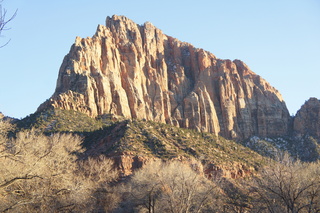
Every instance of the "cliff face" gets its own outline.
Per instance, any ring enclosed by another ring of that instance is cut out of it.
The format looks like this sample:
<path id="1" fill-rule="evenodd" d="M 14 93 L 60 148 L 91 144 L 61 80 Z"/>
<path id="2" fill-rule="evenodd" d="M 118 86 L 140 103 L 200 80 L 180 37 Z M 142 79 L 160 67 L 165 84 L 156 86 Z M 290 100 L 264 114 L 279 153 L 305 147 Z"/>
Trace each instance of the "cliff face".
<path id="1" fill-rule="evenodd" d="M 49 100 L 40 106 L 38 111 L 51 106 L 56 108 L 69 109 L 80 111 L 94 117 L 104 114 L 112 114 L 132 118 L 144 119 L 171 124 L 179 127 L 190 128 L 214 133 L 229 138 L 245 138 L 253 135 L 268 136 L 285 135 L 288 130 L 290 116 L 280 93 L 262 78 L 254 73 L 240 60 L 223 60 L 216 58 L 213 54 L 166 35 L 150 23 L 146 23 L 141 26 L 122 16 L 107 17 L 106 26 L 100 25 L 92 38 L 77 38 L 68 55 L 66 55 L 60 69 L 55 93 Z"/>
<path id="2" fill-rule="evenodd" d="M 316 98 L 310 98 L 309 100 L 305 102 L 297 113 L 294 119 L 294 131 L 298 134 L 303 135 L 308 134 L 312 136 L 316 137 L 320 139 L 320 101 Z"/>

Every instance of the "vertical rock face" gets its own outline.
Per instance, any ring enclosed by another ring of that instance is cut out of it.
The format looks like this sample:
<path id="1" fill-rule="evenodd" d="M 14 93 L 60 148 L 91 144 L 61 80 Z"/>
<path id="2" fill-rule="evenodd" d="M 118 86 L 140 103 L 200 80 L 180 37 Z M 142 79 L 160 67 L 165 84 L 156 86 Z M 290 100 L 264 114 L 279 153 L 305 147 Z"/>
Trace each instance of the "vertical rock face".
<path id="1" fill-rule="evenodd" d="M 315 137 L 320 138 L 320 101 L 316 98 L 310 98 L 309 100 L 305 102 L 305 103 L 297 113 L 294 119 L 294 131 L 299 134 L 303 135 L 308 134 Z"/>
<path id="2" fill-rule="evenodd" d="M 107 17 L 106 26 L 100 25 L 92 38 L 77 38 L 68 55 L 66 55 L 60 69 L 55 93 L 49 100 L 40 106 L 39 110 L 51 106 L 58 108 L 77 110 L 93 117 L 105 114 L 113 114 L 131 118 L 144 119 L 167 123 L 181 127 L 210 132 L 230 138 L 245 138 L 253 135 L 268 136 L 283 135 L 287 133 L 290 116 L 280 93 L 259 76 L 254 73 L 240 60 L 231 61 L 218 59 L 213 54 L 166 35 L 150 23 L 139 25 L 123 16 Z"/>

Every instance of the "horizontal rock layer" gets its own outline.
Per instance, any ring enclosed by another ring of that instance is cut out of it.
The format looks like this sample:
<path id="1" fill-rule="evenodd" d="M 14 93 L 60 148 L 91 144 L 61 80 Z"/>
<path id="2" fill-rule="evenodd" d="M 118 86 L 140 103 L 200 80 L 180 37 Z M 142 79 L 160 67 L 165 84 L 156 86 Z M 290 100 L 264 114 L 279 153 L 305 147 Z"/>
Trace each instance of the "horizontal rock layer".
<path id="1" fill-rule="evenodd" d="M 96 34 L 91 38 L 77 38 L 68 55 L 66 55 L 60 69 L 55 93 L 50 99 L 40 106 L 38 110 L 51 107 L 76 110 L 94 117 L 105 114 L 113 114 L 135 119 L 144 119 L 171 124 L 176 126 L 210 132 L 229 138 L 246 138 L 253 135 L 266 136 L 287 135 L 290 116 L 280 93 L 267 82 L 253 72 L 241 60 L 222 60 L 217 58 L 211 53 L 166 35 L 150 23 L 138 25 L 124 16 L 107 17 L 106 26 L 99 25 Z"/>

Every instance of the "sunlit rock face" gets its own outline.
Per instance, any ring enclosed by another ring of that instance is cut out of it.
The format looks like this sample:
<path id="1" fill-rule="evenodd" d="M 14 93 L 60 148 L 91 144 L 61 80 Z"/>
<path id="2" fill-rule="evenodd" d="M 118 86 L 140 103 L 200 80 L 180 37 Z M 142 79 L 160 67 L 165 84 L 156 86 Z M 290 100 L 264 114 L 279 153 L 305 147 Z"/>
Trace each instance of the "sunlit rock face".
<path id="1" fill-rule="evenodd" d="M 166 123 L 185 128 L 191 128 L 200 131 L 211 132 L 229 138 L 242 139 L 253 135 L 268 136 L 287 135 L 290 116 L 280 93 L 261 77 L 250 70 L 246 64 L 239 60 L 226 60 L 218 59 L 211 53 L 166 35 L 150 23 L 138 25 L 124 16 L 107 17 L 105 26 L 99 25 L 95 34 L 92 38 L 81 38 L 77 37 L 69 52 L 64 59 L 59 72 L 55 93 L 50 99 L 40 106 L 38 110 L 51 107 L 76 110 L 94 117 L 105 114 L 112 114 L 134 119 L 146 119 Z"/>
<path id="2" fill-rule="evenodd" d="M 309 100 L 305 102 L 297 113 L 294 119 L 294 130 L 297 134 L 304 135 L 308 134 L 308 135 L 319 138 L 320 140 L 320 101 L 316 98 L 310 98 Z"/>

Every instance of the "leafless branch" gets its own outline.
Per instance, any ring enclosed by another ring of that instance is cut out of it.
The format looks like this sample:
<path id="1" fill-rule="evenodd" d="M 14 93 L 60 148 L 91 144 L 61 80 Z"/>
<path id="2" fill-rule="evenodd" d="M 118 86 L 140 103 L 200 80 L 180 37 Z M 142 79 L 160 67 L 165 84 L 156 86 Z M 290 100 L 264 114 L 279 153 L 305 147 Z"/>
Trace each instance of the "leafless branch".
<path id="1" fill-rule="evenodd" d="M 6 18 L 7 14 L 7 10 L 1 7 L 3 6 L 0 4 L 0 37 L 2 33 L 2 32 L 6 30 L 7 30 L 11 29 L 7 27 L 7 24 L 10 22 L 16 17 L 17 13 L 18 10 L 15 11 L 13 15 L 9 18 L 8 19 Z M 5 46 L 9 43 L 11 39 L 9 39 L 4 45 L 0 46 L 0 48 L 4 47 Z M 2 2 L 1 0 L 0 3 Z"/>
<path id="2" fill-rule="evenodd" d="M 6 187 L 12 184 L 16 181 L 21 180 L 26 180 L 35 178 L 39 178 L 43 179 L 39 176 L 33 175 L 24 175 L 26 176 L 12 178 L 11 180 L 7 181 L 3 182 L 5 183 L 0 184 L 0 188 Z"/>
<path id="3" fill-rule="evenodd" d="M 6 212 L 10 210 L 15 208 L 16 207 L 21 205 L 25 205 L 31 203 L 32 203 L 32 199 L 31 201 L 28 199 L 24 200 L 20 200 L 22 201 L 17 202 L 3 210 L 0 211 L 2 212 Z"/>

